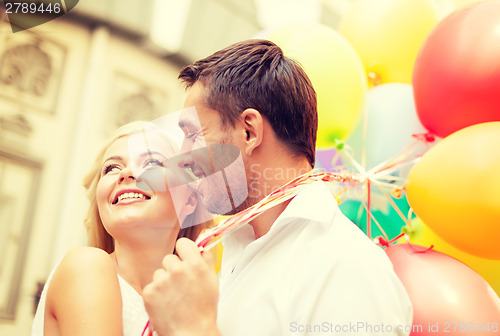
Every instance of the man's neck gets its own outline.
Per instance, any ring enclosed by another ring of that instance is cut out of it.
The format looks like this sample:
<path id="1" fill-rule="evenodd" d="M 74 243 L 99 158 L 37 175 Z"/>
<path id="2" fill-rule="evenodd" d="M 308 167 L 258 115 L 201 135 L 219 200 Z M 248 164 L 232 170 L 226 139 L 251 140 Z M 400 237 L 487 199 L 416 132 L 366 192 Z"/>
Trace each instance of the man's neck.
<path id="1" fill-rule="evenodd" d="M 273 224 L 279 216 L 285 209 L 287 207 L 291 200 L 288 200 L 266 211 L 257 218 L 253 220 L 250 224 L 254 228 L 255 238 L 257 239 L 265 235 L 270 229 Z"/>
<path id="2" fill-rule="evenodd" d="M 259 183 L 261 195 L 266 196 L 269 194 L 295 178 L 308 172 L 312 169 L 307 161 L 301 161 L 278 166 L 263 168 L 260 173 Z M 275 221 L 287 207 L 291 200 L 287 200 L 264 212 L 250 223 L 253 227 L 256 239 L 260 238 L 268 232 Z"/>

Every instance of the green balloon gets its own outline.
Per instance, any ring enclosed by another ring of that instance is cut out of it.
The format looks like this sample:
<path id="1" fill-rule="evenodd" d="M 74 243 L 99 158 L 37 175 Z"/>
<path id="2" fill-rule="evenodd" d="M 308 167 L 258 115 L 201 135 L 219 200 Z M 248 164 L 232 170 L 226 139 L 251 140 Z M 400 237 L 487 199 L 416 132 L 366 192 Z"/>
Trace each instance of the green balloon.
<path id="1" fill-rule="evenodd" d="M 399 235 L 401 232 L 402 227 L 406 225 L 406 223 L 396 211 L 388 200 L 382 209 L 372 205 L 371 210 L 372 215 L 380 225 L 386 234 L 389 240 Z M 342 212 L 362 230 L 367 235 L 367 212 L 361 201 L 350 199 L 342 202 L 339 206 Z M 404 195 L 400 199 L 392 198 L 392 201 L 396 204 L 403 215 L 407 215 L 410 208 Z M 371 237 L 384 236 L 373 219 L 371 221 Z M 416 217 L 412 213 L 412 218 Z"/>

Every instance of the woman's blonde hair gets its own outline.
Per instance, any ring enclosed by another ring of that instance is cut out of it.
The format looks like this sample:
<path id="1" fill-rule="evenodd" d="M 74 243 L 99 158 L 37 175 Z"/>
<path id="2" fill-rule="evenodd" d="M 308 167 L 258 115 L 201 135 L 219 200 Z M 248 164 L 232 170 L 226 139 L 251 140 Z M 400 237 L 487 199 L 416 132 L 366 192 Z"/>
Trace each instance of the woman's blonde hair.
<path id="1" fill-rule="evenodd" d="M 107 144 L 100 150 L 92 167 L 85 177 L 83 183 L 86 190 L 86 194 L 90 204 L 87 214 L 84 220 L 84 224 L 87 231 L 88 239 L 88 246 L 97 247 L 102 249 L 109 253 L 114 252 L 114 242 L 113 238 L 105 229 L 101 220 L 97 204 L 96 194 L 97 186 L 101 176 L 102 163 L 104 160 L 104 156 L 108 148 L 117 140 L 145 130 L 153 130 L 158 131 L 164 135 L 168 145 L 175 151 L 175 146 L 172 140 L 160 129 L 152 123 L 144 121 L 134 121 L 123 126 L 118 129 Z M 179 230 L 178 238 L 184 237 L 195 240 L 203 229 L 210 225 L 212 222 L 204 222 L 204 223 L 190 226 L 184 225 L 185 228 Z M 184 224 L 187 222 L 196 223 L 200 223 L 199 218 L 203 218 L 202 207 L 198 207 L 195 211 L 185 219 Z M 182 223 L 178 223 L 183 227 Z"/>

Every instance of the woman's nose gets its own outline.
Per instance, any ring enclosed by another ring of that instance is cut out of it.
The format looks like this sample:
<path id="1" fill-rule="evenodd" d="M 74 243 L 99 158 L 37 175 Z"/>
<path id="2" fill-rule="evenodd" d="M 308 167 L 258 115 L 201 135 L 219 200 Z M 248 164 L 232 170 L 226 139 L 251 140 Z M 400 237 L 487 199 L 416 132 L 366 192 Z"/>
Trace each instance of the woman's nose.
<path id="1" fill-rule="evenodd" d="M 131 168 L 127 167 L 121 170 L 119 178 L 119 182 L 122 183 L 126 180 L 134 181 L 137 179 L 133 172 Z"/>

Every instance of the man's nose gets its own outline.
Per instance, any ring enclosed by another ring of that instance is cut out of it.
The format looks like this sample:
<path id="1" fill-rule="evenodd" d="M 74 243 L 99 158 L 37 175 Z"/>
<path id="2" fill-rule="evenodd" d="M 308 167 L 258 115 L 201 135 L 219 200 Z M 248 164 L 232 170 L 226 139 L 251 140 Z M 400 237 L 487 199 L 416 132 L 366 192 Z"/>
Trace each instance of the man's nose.
<path id="1" fill-rule="evenodd" d="M 194 163 L 190 152 L 187 152 L 180 154 L 178 160 L 178 166 L 181 168 L 187 169 L 188 168 L 192 168 Z"/>

